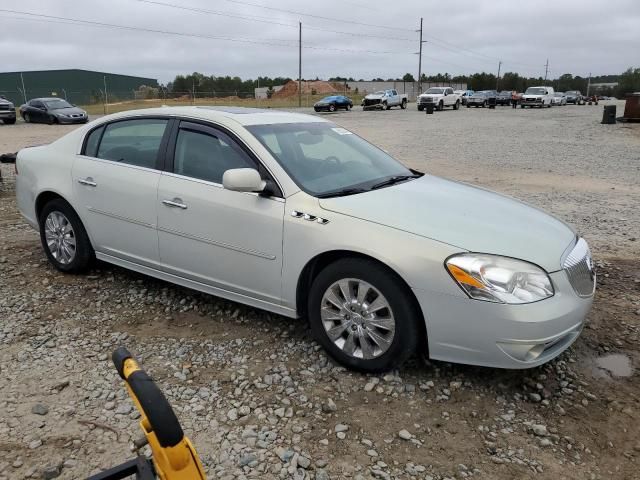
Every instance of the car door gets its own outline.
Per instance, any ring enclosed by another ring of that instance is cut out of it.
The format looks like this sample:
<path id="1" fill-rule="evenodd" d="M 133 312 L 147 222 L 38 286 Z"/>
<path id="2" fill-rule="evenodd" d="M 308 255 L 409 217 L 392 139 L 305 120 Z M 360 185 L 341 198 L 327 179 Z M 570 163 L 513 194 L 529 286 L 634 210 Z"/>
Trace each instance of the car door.
<path id="1" fill-rule="evenodd" d="M 75 159 L 72 171 L 75 200 L 79 207 L 79 213 L 86 227 L 97 253 L 153 268 L 160 269 L 157 232 L 157 190 L 160 177 L 159 163 L 162 159 L 168 138 L 168 118 L 147 117 L 119 120 L 95 128 L 87 135 L 80 155 Z"/>
<path id="2" fill-rule="evenodd" d="M 222 176 L 226 170 L 236 168 L 256 168 L 265 179 L 269 176 L 262 165 L 234 135 L 221 127 L 182 120 L 173 133 L 168 152 L 170 160 L 166 171 L 162 174 L 158 191 L 158 230 L 160 254 L 163 268 L 166 272 L 219 289 L 273 303 L 281 303 L 282 234 L 285 203 L 282 198 L 266 197 L 256 193 L 232 191 L 222 188 Z"/>
<path id="3" fill-rule="evenodd" d="M 30 107 L 28 110 L 29 115 L 32 121 L 37 122 L 45 122 L 46 109 L 45 104 L 41 101 L 36 100 L 29 103 Z"/>

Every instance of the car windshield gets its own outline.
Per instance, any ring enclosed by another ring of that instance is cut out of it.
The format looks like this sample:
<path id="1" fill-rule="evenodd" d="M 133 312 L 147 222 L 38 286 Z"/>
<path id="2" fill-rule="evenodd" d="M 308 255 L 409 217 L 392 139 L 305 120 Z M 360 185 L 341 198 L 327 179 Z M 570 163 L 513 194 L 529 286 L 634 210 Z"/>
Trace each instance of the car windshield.
<path id="1" fill-rule="evenodd" d="M 328 96 L 323 98 L 319 101 L 324 102 L 326 102 L 334 100 L 335 100 L 339 97 L 333 96 Z"/>
<path id="2" fill-rule="evenodd" d="M 323 197 L 367 191 L 381 182 L 403 176 L 411 177 L 415 174 L 383 151 L 351 132 L 334 124 L 326 122 L 317 123 L 310 122 L 248 126 L 247 128 L 270 152 L 290 176 L 300 187 L 311 195 Z"/>
<path id="3" fill-rule="evenodd" d="M 49 110 L 54 110 L 58 109 L 69 108 L 73 106 L 66 101 L 61 99 L 55 99 L 53 100 L 48 100 L 44 101 L 44 102 Z"/>
<path id="4" fill-rule="evenodd" d="M 444 89 L 442 88 L 430 88 L 425 91 L 426 94 L 440 94 L 444 93 Z"/>
<path id="5" fill-rule="evenodd" d="M 525 94 L 532 95 L 544 95 L 546 94 L 546 90 L 544 88 L 536 87 L 530 87 L 529 89 L 528 87 L 525 93 Z"/>
<path id="6" fill-rule="evenodd" d="M 555 95 L 553 96 L 557 97 L 561 97 L 565 94 L 561 92 L 557 92 L 553 94 Z"/>
<path id="7" fill-rule="evenodd" d="M 566 92 L 566 95 L 570 95 L 570 94 L 572 95 L 577 94 L 577 91 L 570 91 Z"/>

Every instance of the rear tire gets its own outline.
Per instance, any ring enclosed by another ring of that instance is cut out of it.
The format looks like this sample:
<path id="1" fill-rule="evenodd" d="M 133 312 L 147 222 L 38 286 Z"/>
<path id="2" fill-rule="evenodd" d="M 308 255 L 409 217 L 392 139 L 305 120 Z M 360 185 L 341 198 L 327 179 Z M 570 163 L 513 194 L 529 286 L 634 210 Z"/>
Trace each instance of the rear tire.
<path id="1" fill-rule="evenodd" d="M 72 207 L 64 200 L 58 198 L 48 202 L 43 208 L 39 216 L 39 227 L 42 246 L 49 261 L 57 270 L 67 273 L 77 273 L 85 271 L 91 264 L 95 254 L 85 229 L 80 219 Z M 59 244 L 61 248 L 56 248 Z"/>
<path id="2" fill-rule="evenodd" d="M 403 98 L 401 105 L 401 109 L 406 109 L 407 105 L 407 101 L 404 99 Z"/>
<path id="3" fill-rule="evenodd" d="M 331 263 L 321 271 L 312 283 L 307 309 L 311 329 L 316 339 L 335 360 L 349 368 L 365 372 L 380 372 L 401 366 L 408 357 L 415 352 L 419 341 L 421 316 L 409 291 L 396 274 L 377 262 L 358 258 L 348 258 Z"/>

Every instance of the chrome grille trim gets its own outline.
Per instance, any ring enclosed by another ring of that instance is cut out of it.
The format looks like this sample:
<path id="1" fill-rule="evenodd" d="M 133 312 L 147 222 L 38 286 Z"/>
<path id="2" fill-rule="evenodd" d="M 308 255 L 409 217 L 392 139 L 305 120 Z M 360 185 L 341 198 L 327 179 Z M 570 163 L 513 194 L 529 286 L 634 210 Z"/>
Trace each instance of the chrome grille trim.
<path id="1" fill-rule="evenodd" d="M 581 297 L 588 297 L 592 296 L 595 290 L 596 280 L 595 266 L 593 264 L 590 251 L 587 243 L 584 239 L 580 238 L 567 256 L 563 263 L 563 267 L 572 286 L 577 295 Z"/>

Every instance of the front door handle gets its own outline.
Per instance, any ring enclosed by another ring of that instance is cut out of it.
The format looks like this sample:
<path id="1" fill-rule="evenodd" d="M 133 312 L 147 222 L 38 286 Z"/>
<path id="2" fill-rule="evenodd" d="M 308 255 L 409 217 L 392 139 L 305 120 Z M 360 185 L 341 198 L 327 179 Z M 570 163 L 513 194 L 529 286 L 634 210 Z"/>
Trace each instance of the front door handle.
<path id="1" fill-rule="evenodd" d="M 92 177 L 88 177 L 84 179 L 78 179 L 78 183 L 88 186 L 95 187 L 97 186 L 97 183 L 93 181 Z"/>
<path id="2" fill-rule="evenodd" d="M 175 198 L 172 200 L 163 200 L 162 203 L 167 206 L 170 207 L 174 208 L 187 209 L 187 205 L 183 203 L 181 199 L 179 198 Z"/>

